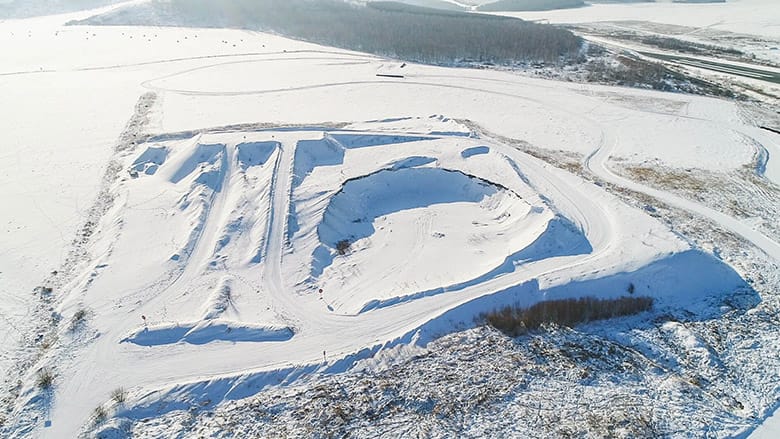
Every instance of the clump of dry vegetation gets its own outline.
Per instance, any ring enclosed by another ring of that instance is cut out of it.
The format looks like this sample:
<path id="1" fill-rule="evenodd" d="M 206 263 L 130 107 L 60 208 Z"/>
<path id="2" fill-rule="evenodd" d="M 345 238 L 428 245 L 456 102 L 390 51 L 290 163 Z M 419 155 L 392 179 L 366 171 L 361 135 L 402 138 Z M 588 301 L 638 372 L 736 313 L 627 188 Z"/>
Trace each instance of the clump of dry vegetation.
<path id="1" fill-rule="evenodd" d="M 592 297 L 586 297 L 577 299 L 568 299 L 544 301 L 527 308 L 516 306 L 509 306 L 487 313 L 482 316 L 487 324 L 511 336 L 516 336 L 524 334 L 529 330 L 537 329 L 546 324 L 554 323 L 563 326 L 570 327 L 586 322 L 636 314 L 651 309 L 653 304 L 653 299 L 649 297 L 622 297 L 614 299 L 600 299 Z"/>
<path id="2" fill-rule="evenodd" d="M 351 246 L 350 240 L 344 239 L 337 242 L 336 247 L 337 251 L 339 255 L 345 255 L 349 250 Z"/>
<path id="3" fill-rule="evenodd" d="M 120 387 L 118 388 L 117 388 L 111 392 L 111 398 L 115 403 L 119 404 L 123 404 L 127 399 L 127 392 L 124 388 Z"/>
<path id="4" fill-rule="evenodd" d="M 107 420 L 108 416 L 108 412 L 104 406 L 100 405 L 95 408 L 92 414 L 92 420 L 94 425 L 99 425 L 103 423 Z"/>
<path id="5" fill-rule="evenodd" d="M 55 376 L 53 372 L 49 368 L 44 368 L 39 371 L 36 377 L 36 384 L 38 388 L 42 390 L 46 390 L 50 389 L 53 385 Z"/>
<path id="6" fill-rule="evenodd" d="M 626 169 L 633 179 L 639 181 L 666 187 L 670 187 L 697 192 L 705 190 L 709 186 L 708 182 L 693 175 L 693 173 L 681 171 L 661 171 L 653 167 L 639 166 L 627 167 Z"/>
<path id="7" fill-rule="evenodd" d="M 75 331 L 79 326 L 83 324 L 88 316 L 87 310 L 83 308 L 79 308 L 74 314 L 71 319 L 69 327 L 69 331 Z"/>

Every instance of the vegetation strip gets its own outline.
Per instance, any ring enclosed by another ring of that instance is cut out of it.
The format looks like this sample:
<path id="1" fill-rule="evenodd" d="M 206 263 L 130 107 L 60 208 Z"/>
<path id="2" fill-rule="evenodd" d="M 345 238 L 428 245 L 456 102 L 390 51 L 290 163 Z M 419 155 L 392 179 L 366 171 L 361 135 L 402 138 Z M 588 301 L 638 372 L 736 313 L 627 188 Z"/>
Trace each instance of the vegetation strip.
<path id="1" fill-rule="evenodd" d="M 576 299 L 567 299 L 543 301 L 527 308 L 516 306 L 508 306 L 486 314 L 482 317 L 487 324 L 511 336 L 517 336 L 551 323 L 569 327 L 595 320 L 601 320 L 630 315 L 650 310 L 653 304 L 653 299 L 649 297 L 623 297 L 612 299 L 600 299 L 592 297 L 585 297 Z M 633 292 L 633 285 L 629 285 L 629 292 Z"/>

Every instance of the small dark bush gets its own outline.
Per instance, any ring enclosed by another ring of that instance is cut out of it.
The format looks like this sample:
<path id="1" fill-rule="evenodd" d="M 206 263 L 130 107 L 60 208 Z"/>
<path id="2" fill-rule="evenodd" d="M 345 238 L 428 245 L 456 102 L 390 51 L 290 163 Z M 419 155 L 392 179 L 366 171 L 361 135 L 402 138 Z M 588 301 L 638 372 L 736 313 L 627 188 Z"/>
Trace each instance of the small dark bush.
<path id="1" fill-rule="evenodd" d="M 337 242 L 336 246 L 337 252 L 338 250 L 339 255 L 345 255 L 348 251 L 350 248 L 351 244 L 349 240 L 344 239 Z"/>
<path id="2" fill-rule="evenodd" d="M 71 319 L 70 326 L 70 330 L 72 331 L 78 328 L 79 325 L 85 321 L 88 314 L 86 309 L 82 308 L 75 312 Z"/>
<path id="3" fill-rule="evenodd" d="M 648 297 L 623 297 L 615 299 L 599 299 L 591 297 L 576 299 L 568 299 L 547 301 L 538 303 L 528 308 L 510 306 L 488 313 L 483 316 L 485 323 L 511 336 L 517 336 L 538 328 L 547 323 L 555 323 L 559 325 L 570 327 L 581 323 L 635 314 L 652 309 L 653 299 Z"/>
<path id="4" fill-rule="evenodd" d="M 36 384 L 40 390 L 47 390 L 51 388 L 53 384 L 54 380 L 54 375 L 52 371 L 46 368 L 39 370 L 36 379 Z"/>
<path id="5" fill-rule="evenodd" d="M 127 392 L 124 388 L 120 387 L 112 391 L 111 395 L 111 399 L 118 404 L 121 404 L 125 402 L 127 398 Z"/>
<path id="6" fill-rule="evenodd" d="M 52 287 L 44 286 L 39 286 L 34 289 L 34 292 L 42 296 L 48 296 L 52 294 L 53 293 L 53 289 Z"/>
<path id="7" fill-rule="evenodd" d="M 92 415 L 92 420 L 95 425 L 99 425 L 105 422 L 108 417 L 108 412 L 102 405 L 95 408 Z"/>

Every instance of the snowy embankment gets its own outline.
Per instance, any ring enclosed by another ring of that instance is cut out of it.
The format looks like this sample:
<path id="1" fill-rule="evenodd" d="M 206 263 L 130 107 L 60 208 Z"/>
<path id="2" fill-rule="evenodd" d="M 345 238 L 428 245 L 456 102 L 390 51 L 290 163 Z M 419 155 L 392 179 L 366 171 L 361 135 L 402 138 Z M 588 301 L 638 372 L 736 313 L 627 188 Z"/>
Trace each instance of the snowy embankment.
<path id="1" fill-rule="evenodd" d="M 39 75 L 48 75 L 79 91 L 54 99 L 60 112 L 72 101 L 107 126 L 82 120 L 52 125 L 48 146 L 32 147 L 34 109 L 25 110 L 26 94 L 9 94 L 18 108 L 15 152 L 74 159 L 72 150 L 57 147 L 62 139 L 80 139 L 86 146 L 80 166 L 88 171 L 111 159 L 118 165 L 116 178 L 99 185 L 99 172 L 82 195 L 89 199 L 101 190 L 112 196 L 112 207 L 95 218 L 76 267 L 55 291 L 51 306 L 64 323 L 54 325 L 55 343 L 41 350 L 40 361 L 24 371 L 22 388 L 1 433 L 10 436 L 75 437 L 118 386 L 129 390 L 128 400 L 110 414 L 123 422 L 199 407 L 209 408 L 315 374 L 345 372 L 361 360 L 423 346 L 439 336 L 473 324 L 476 315 L 501 305 L 580 296 L 615 297 L 632 294 L 654 297 L 659 311 L 702 313 L 735 291 L 752 292 L 740 275 L 715 256 L 698 248 L 647 213 L 628 206 L 601 187 L 549 164 L 557 158 L 585 158 L 600 178 L 610 177 L 601 168 L 614 160 L 731 172 L 753 162 L 757 143 L 767 142 L 737 116 L 733 103 L 689 96 L 541 81 L 499 72 L 405 66 L 405 79 L 387 80 L 373 74 L 394 62 L 300 43 L 266 35 L 217 30 L 61 28 L 39 26 L 33 35 L 2 36 L 23 50 L 51 41 L 51 59 L 28 52 L 9 67 L 2 90 L 34 90 Z M 109 157 L 114 136 L 122 129 L 110 107 L 126 117 L 136 97 L 153 90 L 159 98 L 144 109 L 143 140 Z M 56 209 L 57 189 L 79 179 L 78 167 L 67 167 L 36 180 L 20 174 L 31 169 L 6 163 L 11 180 L 42 186 L 34 199 Z M 29 234 L 14 234 L 7 255 L 13 258 L 49 257 L 50 248 L 36 239 L 40 249 L 23 247 L 41 227 L 37 212 L 20 201 L 10 220 L 31 225 Z M 34 383 L 38 368 L 55 368 L 54 389 L 42 392 Z M 453 118 L 475 121 L 497 136 L 475 134 Z M 722 228 L 746 227 L 744 221 L 709 215 Z M 99 109 L 78 98 L 88 90 L 103 102 Z M 74 54 L 89 49 L 106 58 L 100 63 Z M 680 205 L 700 215 L 710 213 L 693 204 Z M 72 206 L 54 212 L 59 217 L 79 210 Z M 546 156 L 548 163 L 528 155 L 518 148 Z M 65 328 L 76 315 L 84 319 L 71 330 Z M 743 236 L 761 246 L 759 232 Z M 58 265 L 46 258 L 45 270 L 36 279 Z M 96 126 L 94 135 L 77 131 L 84 126 Z M 104 80 L 107 91 L 94 90 Z"/>

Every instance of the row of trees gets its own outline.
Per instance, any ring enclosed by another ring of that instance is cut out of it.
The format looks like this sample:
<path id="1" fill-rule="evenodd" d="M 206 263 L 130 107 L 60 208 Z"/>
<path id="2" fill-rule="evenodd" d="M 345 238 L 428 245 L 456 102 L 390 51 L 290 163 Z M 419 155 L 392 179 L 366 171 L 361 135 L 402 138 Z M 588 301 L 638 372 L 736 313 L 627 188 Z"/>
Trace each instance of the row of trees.
<path id="1" fill-rule="evenodd" d="M 373 2 L 366 4 L 356 4 L 338 0 L 224 0 L 217 2 L 210 0 L 159 0 L 130 10 L 94 19 L 92 23 L 111 24 L 166 25 L 208 27 L 231 27 L 267 31 L 322 44 L 426 63 L 450 63 L 464 60 L 502 64 L 512 64 L 520 62 L 558 62 L 575 57 L 581 48 L 581 40 L 566 30 L 547 25 L 537 24 L 511 18 L 423 8 L 392 2 Z"/>
<path id="2" fill-rule="evenodd" d="M 497 0 L 497 1 L 478 6 L 476 10 L 485 11 L 543 11 L 587 6 L 583 0 Z"/>
<path id="3" fill-rule="evenodd" d="M 525 334 L 528 330 L 536 330 L 546 324 L 552 323 L 563 326 L 572 327 L 578 324 L 636 314 L 650 310 L 654 301 L 651 297 L 642 297 L 626 296 L 612 299 L 602 299 L 590 297 L 544 301 L 527 308 L 515 306 L 509 306 L 487 313 L 482 316 L 487 324 L 513 337 Z M 629 285 L 629 292 L 633 293 L 633 284 Z"/>
<path id="4" fill-rule="evenodd" d="M 6 1 L 0 0 L 0 19 L 11 18 L 25 18 L 35 16 L 44 15 L 74 11 L 93 8 L 119 2 L 122 0 L 14 0 Z"/>

